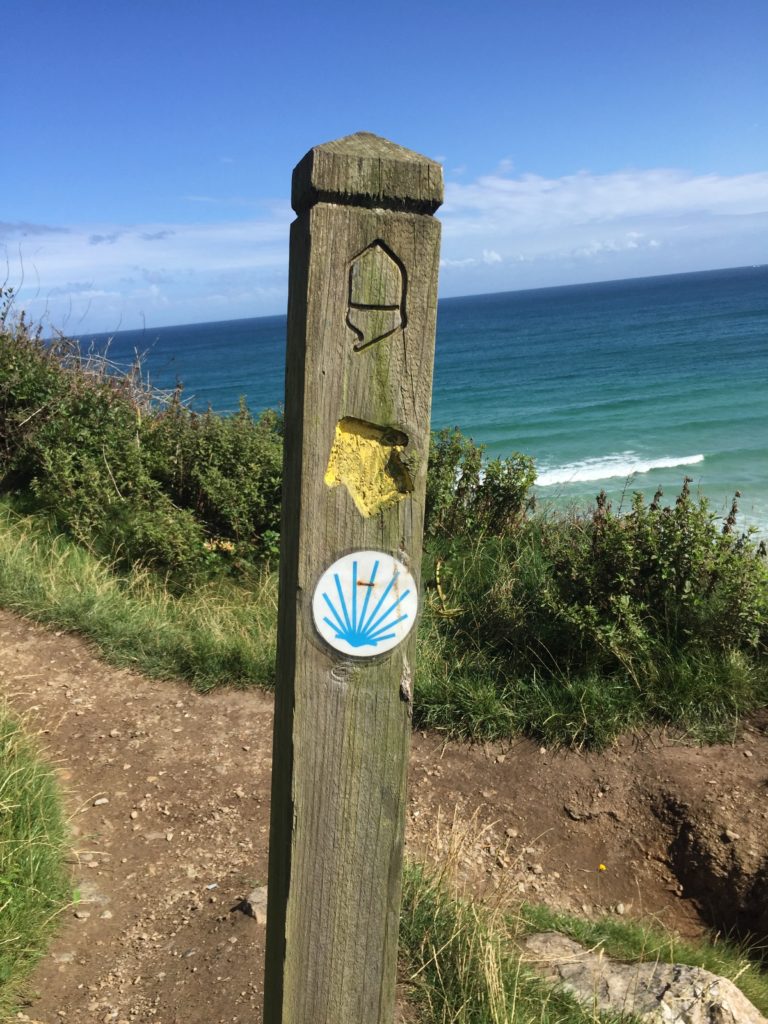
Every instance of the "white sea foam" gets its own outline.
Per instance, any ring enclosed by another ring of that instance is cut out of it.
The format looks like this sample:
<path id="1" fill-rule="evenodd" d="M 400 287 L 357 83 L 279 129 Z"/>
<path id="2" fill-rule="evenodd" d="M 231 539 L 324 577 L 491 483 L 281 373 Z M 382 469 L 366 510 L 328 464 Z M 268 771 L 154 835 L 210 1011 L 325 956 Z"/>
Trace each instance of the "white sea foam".
<path id="1" fill-rule="evenodd" d="M 550 468 L 543 468 L 536 478 L 537 486 L 548 486 L 567 483 L 596 481 L 615 478 L 625 478 L 638 474 L 646 473 L 654 470 L 680 467 L 698 464 L 704 461 L 704 454 L 675 457 L 644 458 L 630 451 L 598 458 L 588 459 Z"/>

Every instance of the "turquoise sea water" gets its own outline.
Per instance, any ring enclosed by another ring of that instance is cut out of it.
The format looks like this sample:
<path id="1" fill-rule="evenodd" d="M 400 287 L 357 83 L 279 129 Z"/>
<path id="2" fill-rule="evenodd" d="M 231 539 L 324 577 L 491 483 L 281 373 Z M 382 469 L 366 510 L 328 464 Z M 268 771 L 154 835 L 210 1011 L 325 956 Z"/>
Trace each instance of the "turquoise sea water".
<path id="1" fill-rule="evenodd" d="M 687 473 L 719 514 L 726 513 L 734 490 L 740 489 L 743 520 L 768 535 L 768 266 L 744 268 L 442 300 L 439 306 L 432 426 L 457 425 L 496 456 L 519 450 L 536 458 L 539 499 L 585 505 L 602 487 L 625 508 L 634 489 L 650 495 L 661 485 L 670 501 Z M 180 379 L 193 406 L 224 412 L 235 410 L 242 394 L 253 411 L 282 403 L 285 342 L 284 316 L 122 332 L 112 336 L 109 352 L 113 361 L 128 362 L 136 350 L 145 354 L 144 364 L 156 386 L 171 387 Z"/>

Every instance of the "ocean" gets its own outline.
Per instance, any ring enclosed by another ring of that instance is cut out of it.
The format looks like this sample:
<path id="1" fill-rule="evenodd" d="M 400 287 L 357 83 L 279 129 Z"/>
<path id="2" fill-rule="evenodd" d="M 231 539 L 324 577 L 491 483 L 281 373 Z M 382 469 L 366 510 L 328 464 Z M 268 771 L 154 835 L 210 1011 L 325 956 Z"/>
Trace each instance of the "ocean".
<path id="1" fill-rule="evenodd" d="M 495 457 L 521 451 L 536 459 L 538 502 L 585 507 L 604 488 L 617 508 L 627 508 L 636 489 L 650 497 L 659 486 L 671 503 L 686 474 L 718 515 L 726 515 L 735 490 L 740 490 L 741 521 L 768 537 L 768 265 L 447 299 L 439 302 L 432 427 L 457 426 Z M 117 364 L 129 363 L 137 351 L 153 384 L 162 389 L 183 382 L 185 397 L 195 409 L 231 413 L 244 395 L 252 412 L 282 404 L 285 343 L 284 315 L 82 337 L 81 343 L 105 349 Z"/>

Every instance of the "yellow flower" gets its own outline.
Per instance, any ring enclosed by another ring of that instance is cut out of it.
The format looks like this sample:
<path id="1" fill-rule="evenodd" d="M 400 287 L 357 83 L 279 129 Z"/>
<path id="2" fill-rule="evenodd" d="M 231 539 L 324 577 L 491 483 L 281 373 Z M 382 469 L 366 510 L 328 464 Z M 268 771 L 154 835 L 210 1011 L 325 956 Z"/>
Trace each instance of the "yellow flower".
<path id="1" fill-rule="evenodd" d="M 598 866 L 598 871 L 603 872 L 607 870 L 607 868 L 605 864 L 601 863 Z"/>

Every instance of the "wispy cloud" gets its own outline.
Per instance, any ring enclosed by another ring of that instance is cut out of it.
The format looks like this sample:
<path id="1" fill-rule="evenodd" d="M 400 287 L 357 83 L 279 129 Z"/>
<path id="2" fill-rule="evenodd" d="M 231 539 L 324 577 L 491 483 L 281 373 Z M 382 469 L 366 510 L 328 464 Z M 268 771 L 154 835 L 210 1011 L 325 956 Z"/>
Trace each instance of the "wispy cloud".
<path id="1" fill-rule="evenodd" d="M 511 163 L 501 161 L 498 171 L 469 182 L 449 181 L 441 217 L 443 224 L 441 294 L 447 295 L 700 269 L 766 261 L 765 239 L 768 228 L 768 171 L 740 176 L 696 175 L 673 169 L 629 170 L 601 175 L 583 172 L 554 179 L 513 173 Z M 62 330 L 112 330 L 145 322 L 156 325 L 274 313 L 286 307 L 288 227 L 293 216 L 286 199 L 259 201 L 260 217 L 207 223 L 52 225 L 0 222 L 0 245 L 11 270 L 23 283 L 20 304 Z M 220 202 L 233 205 L 252 202 L 234 198 Z M 219 203 L 215 198 L 197 197 L 197 201 Z"/>
<path id="2" fill-rule="evenodd" d="M 116 231 L 109 234 L 91 234 L 88 240 L 89 245 L 113 245 L 121 236 L 125 232 Z"/>
<path id="3" fill-rule="evenodd" d="M 737 176 L 697 175 L 674 169 L 629 170 L 601 175 L 582 172 L 555 179 L 534 175 L 511 175 L 503 161 L 502 170 L 469 183 L 449 182 L 442 214 L 443 224 L 443 293 L 477 290 L 487 291 L 605 278 L 682 271 L 765 260 L 764 236 L 768 221 L 768 171 Z"/>
<path id="4" fill-rule="evenodd" d="M 679 170 L 656 169 L 596 175 L 585 172 L 554 179 L 533 175 L 510 177 L 499 174 L 482 177 L 470 184 L 453 183 L 449 187 L 443 214 L 454 232 L 471 225 L 473 231 L 494 226 L 503 232 L 513 225 L 522 228 L 546 228 L 650 216 L 671 217 L 696 213 L 723 214 L 743 214 L 768 211 L 768 171 L 738 176 L 692 175 Z"/>
<path id="5" fill-rule="evenodd" d="M 35 233 L 34 244 L 17 244 L 15 239 L 4 239 L 5 257 L 10 268 L 9 283 L 21 286 L 17 297 L 19 305 L 55 328 L 67 331 L 107 331 L 137 325 L 143 321 L 154 325 L 272 313 L 285 306 L 287 284 L 288 228 L 290 220 L 282 207 L 267 219 L 205 224 L 88 225 Z"/>
<path id="6" fill-rule="evenodd" d="M 8 222 L 0 221 L 0 241 L 6 241 L 16 238 L 21 238 L 38 235 L 45 235 L 55 233 L 68 233 L 69 229 L 65 227 L 55 226 L 25 222 Z"/>

